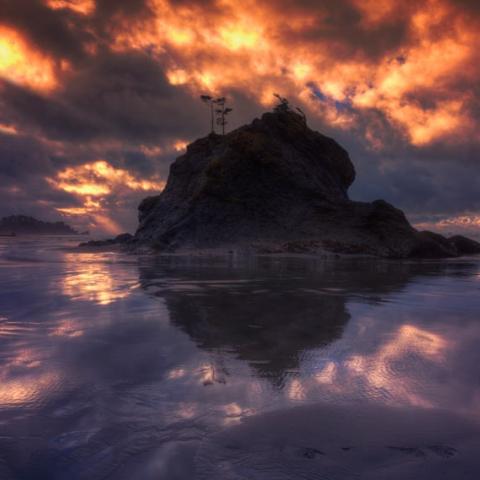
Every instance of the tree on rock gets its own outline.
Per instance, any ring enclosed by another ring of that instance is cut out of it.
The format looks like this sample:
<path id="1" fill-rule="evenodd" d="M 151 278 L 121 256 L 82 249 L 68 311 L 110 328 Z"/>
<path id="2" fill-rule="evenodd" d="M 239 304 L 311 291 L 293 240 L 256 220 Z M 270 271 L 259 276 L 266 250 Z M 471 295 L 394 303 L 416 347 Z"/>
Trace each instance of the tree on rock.
<path id="1" fill-rule="evenodd" d="M 290 105 L 288 99 L 279 95 L 278 93 L 274 93 L 273 95 L 277 98 L 279 102 L 274 108 L 274 112 L 278 113 L 285 112 L 289 112 L 290 110 Z"/>
<path id="2" fill-rule="evenodd" d="M 215 111 L 217 115 L 216 124 L 222 127 L 222 134 L 225 135 L 225 127 L 228 123 L 226 118 L 228 114 L 230 114 L 233 110 L 232 108 L 226 107 L 226 97 L 220 97 L 214 101 L 218 107 Z"/>
<path id="3" fill-rule="evenodd" d="M 285 113 L 292 112 L 300 116 L 304 124 L 307 125 L 306 115 L 304 111 L 299 107 L 295 107 L 296 112 L 292 109 L 289 102 L 287 98 L 281 96 L 277 93 L 272 94 L 278 99 L 278 102 L 273 109 L 275 113 Z"/>
<path id="4" fill-rule="evenodd" d="M 211 133 L 215 133 L 214 126 L 214 107 L 215 101 L 212 96 L 208 95 L 201 95 L 200 97 L 203 102 L 210 108 L 210 113 L 211 129 Z"/>

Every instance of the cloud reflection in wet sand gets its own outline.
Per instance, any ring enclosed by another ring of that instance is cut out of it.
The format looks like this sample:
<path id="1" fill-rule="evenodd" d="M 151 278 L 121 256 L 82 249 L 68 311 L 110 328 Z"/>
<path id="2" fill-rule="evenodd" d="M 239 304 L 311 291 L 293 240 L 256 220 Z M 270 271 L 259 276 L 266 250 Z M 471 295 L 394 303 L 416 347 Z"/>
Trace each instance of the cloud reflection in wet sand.
<path id="1" fill-rule="evenodd" d="M 362 376 L 374 389 L 384 389 L 389 392 L 389 396 L 397 403 L 403 403 L 425 407 L 433 406 L 431 402 L 418 396 L 413 393 L 414 388 L 409 383 L 407 379 L 415 380 L 419 369 L 425 361 L 441 364 L 445 359 L 445 351 L 451 342 L 438 335 L 413 325 L 404 324 L 392 335 L 392 339 L 385 342 L 373 355 L 360 356 L 354 355 L 346 360 L 345 366 L 352 371 L 352 376 Z"/>
<path id="2" fill-rule="evenodd" d="M 62 289 L 64 294 L 75 300 L 81 300 L 93 302 L 102 305 L 107 305 L 119 299 L 126 298 L 130 294 L 130 290 L 136 286 L 134 282 L 126 284 L 115 278 L 112 272 L 112 267 L 107 263 L 101 261 L 97 261 L 95 254 L 86 253 L 82 254 L 74 253 L 76 254 L 66 254 L 65 259 L 68 265 L 68 270 L 63 279 Z"/>
<path id="3" fill-rule="evenodd" d="M 20 270 L 15 284 L 2 280 L 1 300 L 11 302 L 19 292 L 30 292 L 31 305 L 9 305 L 0 330 L 0 354 L 9 360 L 0 371 L 0 414 L 7 440 L 0 438 L 0 457 L 10 462 L 26 451 L 21 471 L 24 477 L 39 471 L 47 478 L 114 478 L 118 480 L 136 478 L 193 478 L 199 444 L 221 429 L 229 429 L 249 418 L 262 420 L 263 413 L 310 403 L 370 404 L 375 406 L 402 407 L 417 414 L 442 408 L 475 418 L 480 392 L 476 382 L 476 347 L 480 334 L 477 324 L 475 297 L 466 308 L 451 309 L 476 289 L 477 265 L 316 262 L 301 259 L 261 260 L 253 265 L 189 263 L 174 259 L 124 261 L 101 254 L 61 254 L 63 261 L 35 265 L 35 277 L 46 281 L 32 282 L 33 269 Z M 15 416 L 29 408 L 34 415 L 27 420 Z M 27 429 L 36 438 L 21 439 L 17 432 Z"/>

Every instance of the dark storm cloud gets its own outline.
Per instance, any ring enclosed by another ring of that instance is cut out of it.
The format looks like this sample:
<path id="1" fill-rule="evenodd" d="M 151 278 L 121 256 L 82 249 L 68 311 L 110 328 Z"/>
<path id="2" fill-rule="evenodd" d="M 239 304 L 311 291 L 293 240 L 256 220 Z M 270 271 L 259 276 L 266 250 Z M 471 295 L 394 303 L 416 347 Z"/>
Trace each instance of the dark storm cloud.
<path id="1" fill-rule="evenodd" d="M 21 32 L 36 46 L 42 50 L 58 58 L 67 58 L 79 60 L 84 56 L 83 47 L 84 42 L 91 39 L 91 35 L 85 28 L 86 24 L 81 18 L 67 10 L 52 10 L 48 8 L 39 0 L 0 0 L 0 23 L 10 26 Z"/>
<path id="2" fill-rule="evenodd" d="M 2 103 L 9 117 L 19 124 L 48 138 L 59 141 L 82 141 L 100 139 L 118 139 L 122 141 L 129 140 L 135 143 L 148 142 L 159 142 L 173 136 L 190 136 L 201 128 L 205 114 L 203 106 L 198 102 L 193 102 L 187 93 L 170 85 L 166 80 L 160 66 L 145 53 L 119 54 L 106 52 L 97 57 L 96 62 L 91 64 L 69 80 L 60 92 L 53 96 L 47 96 L 3 81 L 4 93 Z"/>
<path id="3" fill-rule="evenodd" d="M 4 94 L 2 104 L 10 119 L 32 133 L 38 133 L 53 140 L 80 141 L 94 138 L 97 133 L 107 126 L 98 118 L 87 111 L 78 109 L 60 99 L 52 98 L 3 81 L 2 85 Z"/>
<path id="4" fill-rule="evenodd" d="M 376 59 L 401 45 L 407 39 L 409 27 L 407 22 L 408 2 L 404 4 L 403 9 L 396 17 L 387 22 L 372 26 L 365 25 L 362 14 L 357 7 L 347 0 L 329 0 L 325 2 L 304 1 L 298 2 L 289 0 L 279 2 L 279 8 L 284 8 L 286 13 L 301 10 L 317 20 L 301 31 L 297 31 L 291 28 L 286 24 L 280 34 L 289 42 L 299 45 L 309 45 L 312 49 L 321 41 L 333 41 L 331 46 L 334 50 L 336 58 L 340 60 L 359 55 L 369 58 Z"/>
<path id="5" fill-rule="evenodd" d="M 73 204 L 77 201 L 68 193 L 54 189 L 45 181 L 46 176 L 54 175 L 56 171 L 47 149 L 33 137 L 6 135 L 0 134 L 0 193 L 2 200 L 0 204 L 0 216 L 12 214 L 38 214 L 45 218 L 55 219 L 54 208 Z"/>
<path id="6" fill-rule="evenodd" d="M 184 91 L 169 84 L 166 79 L 162 67 L 146 53 L 119 54 L 103 53 L 90 68 L 84 70 L 69 83 L 64 92 L 64 99 L 70 104 L 92 115 L 108 125 L 108 131 L 115 135 L 121 135 L 134 141 L 158 141 L 170 136 L 192 134 L 199 126 L 199 118 L 202 114 L 201 105 L 192 101 L 190 96 Z"/>
<path id="7" fill-rule="evenodd" d="M 1 166 L 0 173 L 5 180 L 12 181 L 20 181 L 26 176 L 54 173 L 54 169 L 48 155 L 48 151 L 34 138 L 14 135 L 5 135 L 0 133 L 0 156 Z"/>

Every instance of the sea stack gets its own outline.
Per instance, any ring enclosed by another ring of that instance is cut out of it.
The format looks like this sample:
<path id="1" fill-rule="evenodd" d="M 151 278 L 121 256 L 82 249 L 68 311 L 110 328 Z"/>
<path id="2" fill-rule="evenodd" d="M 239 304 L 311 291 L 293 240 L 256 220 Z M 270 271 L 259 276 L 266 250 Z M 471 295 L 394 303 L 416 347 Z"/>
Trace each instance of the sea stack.
<path id="1" fill-rule="evenodd" d="M 480 243 L 456 237 L 453 241 L 435 233 L 418 231 L 410 225 L 403 212 L 382 200 L 366 203 L 349 200 L 348 189 L 355 179 L 355 170 L 347 152 L 336 141 L 308 128 L 304 117 L 289 109 L 277 109 L 223 136 L 212 134 L 189 145 L 185 154 L 179 157 L 171 166 L 167 185 L 160 195 L 144 199 L 139 207 L 139 226 L 133 241 L 134 245 L 150 247 L 161 252 L 211 248 L 245 248 L 260 252 L 291 252 L 304 253 L 325 251 L 395 258 L 421 257 L 426 258 L 454 257 L 466 253 L 480 253 Z"/>

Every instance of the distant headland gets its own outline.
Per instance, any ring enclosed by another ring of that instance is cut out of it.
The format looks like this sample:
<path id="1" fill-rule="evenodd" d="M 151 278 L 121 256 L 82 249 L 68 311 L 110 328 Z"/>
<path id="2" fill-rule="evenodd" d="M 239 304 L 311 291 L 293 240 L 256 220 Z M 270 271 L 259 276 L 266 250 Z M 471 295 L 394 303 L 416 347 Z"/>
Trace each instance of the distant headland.
<path id="1" fill-rule="evenodd" d="M 61 221 L 51 222 L 42 221 L 26 215 L 11 215 L 0 219 L 0 235 L 4 236 L 17 235 L 80 235 L 80 233 L 67 224 Z"/>

